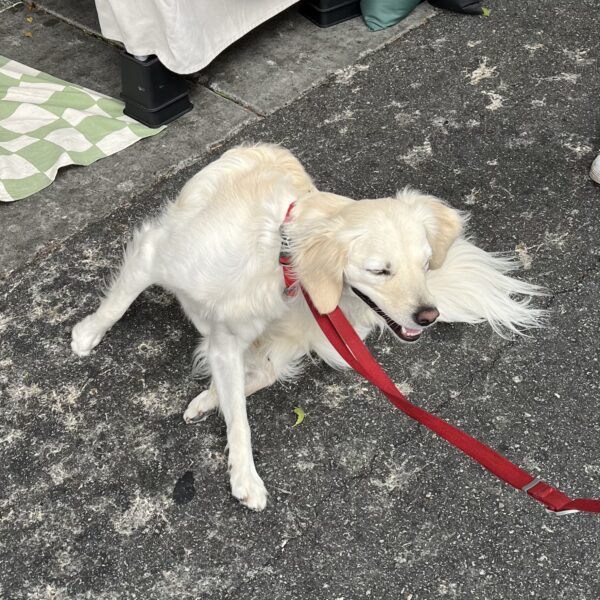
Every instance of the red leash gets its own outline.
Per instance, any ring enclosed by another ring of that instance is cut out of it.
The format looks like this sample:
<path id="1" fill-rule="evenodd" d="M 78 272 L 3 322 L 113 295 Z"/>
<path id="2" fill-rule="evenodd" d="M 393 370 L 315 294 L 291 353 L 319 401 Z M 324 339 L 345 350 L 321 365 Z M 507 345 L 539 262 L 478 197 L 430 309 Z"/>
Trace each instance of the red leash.
<path id="1" fill-rule="evenodd" d="M 600 500 L 583 498 L 579 499 L 571 499 L 562 492 L 528 473 L 484 444 L 440 418 L 410 403 L 399 390 L 368 350 L 339 307 L 329 314 L 323 315 L 318 312 L 306 291 L 302 289 L 304 296 L 317 323 L 330 342 L 347 364 L 383 392 L 391 403 L 410 417 L 423 425 L 462 451 L 506 483 L 525 492 L 555 514 L 563 515 L 578 512 L 600 513 Z M 280 259 L 283 269 L 287 295 L 293 295 L 297 288 L 298 284 L 291 269 L 289 253 L 283 251 Z M 291 205 L 286 216 L 287 221 L 291 212 Z"/>
<path id="2" fill-rule="evenodd" d="M 526 492 L 550 511 L 556 514 L 568 514 L 574 512 L 585 512 L 600 513 L 600 500 L 590 499 L 571 499 L 560 491 L 528 473 L 484 444 L 440 418 L 410 403 L 398 389 L 382 368 L 372 356 L 339 307 L 327 315 L 321 315 L 313 305 L 307 293 L 303 290 L 307 302 L 318 324 L 330 342 L 346 362 L 357 372 L 383 392 L 391 403 L 410 417 L 423 425 L 462 451 L 499 478 L 515 488 Z"/>

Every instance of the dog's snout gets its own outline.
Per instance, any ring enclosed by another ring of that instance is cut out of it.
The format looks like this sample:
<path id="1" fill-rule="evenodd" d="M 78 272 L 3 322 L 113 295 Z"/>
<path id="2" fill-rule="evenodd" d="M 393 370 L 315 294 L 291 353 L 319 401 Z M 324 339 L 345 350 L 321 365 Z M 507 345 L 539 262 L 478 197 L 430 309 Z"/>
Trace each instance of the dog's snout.
<path id="1" fill-rule="evenodd" d="M 439 316 L 439 311 L 434 307 L 421 307 L 415 312 L 413 316 L 414 320 L 418 325 L 423 326 L 428 326 L 432 324 L 436 321 Z"/>

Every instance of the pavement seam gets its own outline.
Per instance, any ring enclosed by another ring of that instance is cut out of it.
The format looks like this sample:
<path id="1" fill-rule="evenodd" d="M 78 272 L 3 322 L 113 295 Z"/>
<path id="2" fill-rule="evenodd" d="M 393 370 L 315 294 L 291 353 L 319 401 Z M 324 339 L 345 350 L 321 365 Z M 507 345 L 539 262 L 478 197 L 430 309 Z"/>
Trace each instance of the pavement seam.
<path id="1" fill-rule="evenodd" d="M 56 11 L 38 4 L 34 1 L 28 0 L 24 0 L 25 6 L 30 10 L 34 10 L 51 16 L 91 37 L 100 40 L 108 45 L 124 50 L 124 46 L 119 42 L 105 38 L 95 30 L 85 25 L 67 17 Z"/>
<path id="2" fill-rule="evenodd" d="M 215 87 L 209 82 L 206 83 L 198 82 L 198 84 L 218 96 L 252 113 L 258 117 L 263 118 L 272 113 L 267 113 L 261 112 L 258 108 L 238 97 L 232 94 L 229 94 Z"/>
<path id="3" fill-rule="evenodd" d="M 330 71 L 326 71 L 324 75 L 316 79 L 306 88 L 300 91 L 297 96 L 270 110 L 263 112 L 256 106 L 247 102 L 233 94 L 228 94 L 217 88 L 209 80 L 205 85 L 206 88 L 240 106 L 255 113 L 257 116 L 267 117 L 276 113 L 281 110 L 289 107 L 296 102 L 302 99 L 316 89 L 336 80 L 340 73 L 345 70 L 361 64 L 362 61 L 380 52 L 406 35 L 416 29 L 427 24 L 431 19 L 438 15 L 440 11 L 430 6 L 434 10 L 428 14 L 420 15 L 419 10 L 423 11 L 425 9 L 417 7 L 413 13 L 414 21 L 409 21 L 408 27 L 404 28 L 393 36 L 387 39 L 380 44 L 372 48 L 362 51 L 354 61 L 342 67 L 336 68 Z"/>
<path id="4" fill-rule="evenodd" d="M 244 109 L 259 117 L 266 117 L 286 107 L 303 98 L 313 90 L 327 83 L 338 74 L 340 70 L 359 64 L 366 58 L 383 50 L 403 37 L 410 32 L 424 25 L 440 12 L 434 8 L 434 11 L 423 15 L 418 14 L 414 21 L 409 21 L 409 25 L 375 47 L 362 51 L 354 61 L 344 67 L 335 69 L 327 72 L 321 77 L 314 81 L 296 97 L 283 104 L 265 112 L 255 105 L 232 93 L 225 92 L 209 81 L 193 81 L 194 85 L 200 86 Z M 123 43 L 105 38 L 102 34 L 73 19 L 69 18 L 54 10 L 38 4 L 31 0 L 25 0 L 25 5 L 29 8 L 52 16 L 89 36 L 124 51 Z M 189 79 L 194 73 L 181 76 Z"/>
<path id="5" fill-rule="evenodd" d="M 95 30 L 73 19 L 66 17 L 62 13 L 38 4 L 35 1 L 25 0 L 25 6 L 29 8 L 56 18 L 71 27 L 79 31 L 108 45 L 123 51 L 125 48 L 121 42 L 107 38 Z M 210 91 L 260 117 L 266 116 L 247 103 L 239 99 L 232 97 L 201 81 L 190 80 L 194 73 L 188 74 L 181 74 L 181 77 L 189 81 L 195 86 L 199 86 Z M 17 2 L 15 6 L 22 3 L 24 2 Z"/>

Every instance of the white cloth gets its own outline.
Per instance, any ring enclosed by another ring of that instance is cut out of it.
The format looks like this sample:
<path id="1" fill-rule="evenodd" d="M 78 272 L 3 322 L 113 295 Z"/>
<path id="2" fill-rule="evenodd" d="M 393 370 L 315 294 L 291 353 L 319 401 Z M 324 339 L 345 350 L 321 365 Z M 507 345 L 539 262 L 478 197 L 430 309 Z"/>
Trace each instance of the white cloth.
<path id="1" fill-rule="evenodd" d="M 168 69 L 183 74 L 196 72 L 206 66 L 228 46 L 260 24 L 297 2 L 297 0 L 95 0 L 103 37 L 123 43 L 129 53 L 140 56 L 155 54 Z"/>

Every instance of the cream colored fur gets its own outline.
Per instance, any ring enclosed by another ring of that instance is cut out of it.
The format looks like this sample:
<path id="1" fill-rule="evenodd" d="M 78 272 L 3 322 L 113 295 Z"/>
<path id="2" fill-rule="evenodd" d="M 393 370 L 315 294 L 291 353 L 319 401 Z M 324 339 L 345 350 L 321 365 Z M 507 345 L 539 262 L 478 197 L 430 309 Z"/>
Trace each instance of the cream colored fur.
<path id="1" fill-rule="evenodd" d="M 353 293 L 352 286 L 367 296 L 396 323 L 412 332 L 421 329 L 414 317 L 421 307 L 438 307 L 441 321 L 488 322 L 501 334 L 539 325 L 543 312 L 528 307 L 528 297 L 540 292 L 538 287 L 506 276 L 515 266 L 513 261 L 482 251 L 463 237 L 464 217 L 438 199 L 407 189 L 392 198 L 357 201 L 318 191 L 298 160 L 289 152 L 274 145 L 234 148 L 194 176 L 160 217 L 141 226 L 128 245 L 123 264 L 97 311 L 79 322 L 73 330 L 72 350 L 86 357 L 141 292 L 154 283 L 174 292 L 188 316 L 203 337 L 196 359 L 212 377 L 209 388 L 191 401 L 183 417 L 193 423 L 218 406 L 226 421 L 232 494 L 251 509 L 263 510 L 268 494 L 254 466 L 245 397 L 279 379 L 294 377 L 307 353 L 315 353 L 332 366 L 342 368 L 346 366 L 317 327 L 302 296 L 285 298 L 279 256 L 281 244 L 280 229 L 290 202 L 296 202 L 286 232 L 291 244 L 295 271 L 320 312 L 328 312 L 340 305 L 363 339 L 375 328 L 385 327 L 384 320 Z M 524 300 L 513 300 L 513 294 L 525 295 Z"/>

